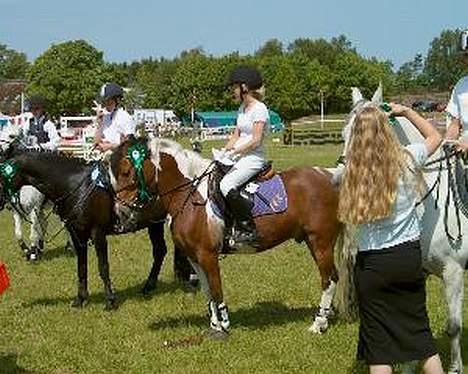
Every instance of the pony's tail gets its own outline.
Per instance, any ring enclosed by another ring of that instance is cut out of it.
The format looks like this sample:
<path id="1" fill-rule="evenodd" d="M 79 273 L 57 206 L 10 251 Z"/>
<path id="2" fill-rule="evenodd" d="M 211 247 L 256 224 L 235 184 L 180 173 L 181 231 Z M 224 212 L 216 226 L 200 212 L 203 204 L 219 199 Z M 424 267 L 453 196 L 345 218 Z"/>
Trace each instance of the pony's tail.
<path id="1" fill-rule="evenodd" d="M 337 284 L 334 302 L 335 307 L 341 317 L 346 320 L 351 321 L 357 319 L 357 297 L 353 279 L 354 273 L 354 268 L 357 252 L 357 245 L 355 241 L 355 237 L 353 228 L 344 224 L 342 230 L 338 238 L 334 249 L 335 265 L 337 269 L 339 279 Z"/>

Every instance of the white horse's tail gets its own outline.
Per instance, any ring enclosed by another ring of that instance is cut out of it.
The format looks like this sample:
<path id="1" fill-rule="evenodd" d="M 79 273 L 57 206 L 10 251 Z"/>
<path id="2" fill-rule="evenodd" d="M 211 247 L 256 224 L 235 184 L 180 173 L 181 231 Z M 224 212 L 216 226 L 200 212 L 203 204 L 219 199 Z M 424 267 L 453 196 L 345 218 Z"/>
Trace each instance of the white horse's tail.
<path id="1" fill-rule="evenodd" d="M 355 236 L 353 230 L 350 226 L 344 225 L 341 234 L 336 243 L 334 251 L 335 263 L 338 273 L 339 278 L 336 289 L 334 301 L 335 307 L 342 318 L 346 320 L 353 320 L 357 318 L 357 301 L 356 292 L 353 279 L 354 275 L 354 268 L 357 252 L 357 245 L 355 242 Z"/>

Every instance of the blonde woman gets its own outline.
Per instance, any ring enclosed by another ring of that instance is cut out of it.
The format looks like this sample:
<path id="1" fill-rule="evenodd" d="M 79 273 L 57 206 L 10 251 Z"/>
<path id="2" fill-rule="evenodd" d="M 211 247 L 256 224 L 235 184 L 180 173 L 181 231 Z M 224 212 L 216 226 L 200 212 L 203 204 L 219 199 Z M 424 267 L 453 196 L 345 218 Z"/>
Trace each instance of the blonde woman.
<path id="1" fill-rule="evenodd" d="M 263 145 L 264 134 L 269 122 L 269 113 L 265 104 L 261 101 L 263 97 L 263 81 L 259 71 L 251 67 L 238 66 L 231 73 L 228 80 L 228 85 L 232 88 L 235 99 L 241 103 L 238 113 L 236 127 L 224 149 L 236 162 L 233 167 L 223 178 L 220 183 L 220 189 L 228 204 L 236 223 L 236 231 L 233 238 L 236 243 L 251 244 L 257 240 L 255 224 L 251 212 L 250 202 L 240 195 L 239 188 L 261 170 L 265 164 L 265 159 Z"/>
<path id="2" fill-rule="evenodd" d="M 377 106 L 367 106 L 358 113 L 352 126 L 347 154 L 347 161 L 341 186 L 338 216 L 342 222 L 356 226 L 359 249 L 355 270 L 355 283 L 358 297 L 360 324 L 358 351 L 358 359 L 365 360 L 370 367 L 370 374 L 392 373 L 392 364 L 418 360 L 423 362 L 424 373 L 443 373 L 442 368 L 429 325 L 425 302 L 425 282 L 423 273 L 419 240 L 420 230 L 416 207 L 422 180 L 420 170 L 428 157 L 440 146 L 441 136 L 431 124 L 410 108 L 396 104 L 390 104 L 394 115 L 406 117 L 421 133 L 425 139 L 424 143 L 414 144 L 404 147 L 399 142 L 389 123 L 387 115 Z"/>

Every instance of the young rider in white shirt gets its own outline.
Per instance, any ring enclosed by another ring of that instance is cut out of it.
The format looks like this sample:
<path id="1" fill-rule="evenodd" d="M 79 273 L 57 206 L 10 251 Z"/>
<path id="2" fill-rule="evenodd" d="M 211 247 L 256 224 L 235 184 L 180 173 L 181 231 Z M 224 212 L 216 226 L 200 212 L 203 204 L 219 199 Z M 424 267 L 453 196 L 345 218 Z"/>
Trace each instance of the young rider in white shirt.
<path id="1" fill-rule="evenodd" d="M 231 169 L 220 182 L 220 189 L 227 202 L 235 220 L 235 229 L 234 240 L 238 243 L 251 243 L 257 240 L 255 225 L 251 212 L 251 203 L 240 195 L 239 188 L 261 170 L 265 164 L 263 145 L 264 135 L 269 122 L 269 111 L 262 101 L 263 95 L 263 81 L 259 72 L 255 68 L 239 66 L 232 71 L 227 84 L 232 87 L 236 100 L 241 102 L 237 118 L 237 125 L 225 148 L 228 153 L 236 162 Z"/>
<path id="2" fill-rule="evenodd" d="M 99 94 L 99 99 L 104 106 L 105 111 L 98 109 L 97 116 L 98 127 L 95 139 L 96 148 L 104 152 L 115 148 L 130 135 L 134 135 L 136 126 L 130 114 L 120 105 L 123 97 L 123 88 L 113 82 L 102 85 Z"/>

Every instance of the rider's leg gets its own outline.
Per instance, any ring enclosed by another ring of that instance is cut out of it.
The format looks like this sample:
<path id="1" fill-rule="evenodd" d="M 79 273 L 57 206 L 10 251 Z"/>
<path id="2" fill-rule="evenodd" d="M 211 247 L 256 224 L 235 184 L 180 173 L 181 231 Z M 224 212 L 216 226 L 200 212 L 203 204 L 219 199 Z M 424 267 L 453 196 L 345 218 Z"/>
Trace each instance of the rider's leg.
<path id="1" fill-rule="evenodd" d="M 235 164 L 231 170 L 224 176 L 220 183 L 220 190 L 227 201 L 230 209 L 235 219 L 237 228 L 240 230 L 237 234 L 235 239 L 239 242 L 250 242 L 256 240 L 255 224 L 251 212 L 251 203 L 246 199 L 241 196 L 238 189 L 262 169 L 264 162 L 261 158 L 254 156 L 245 156 Z"/>

